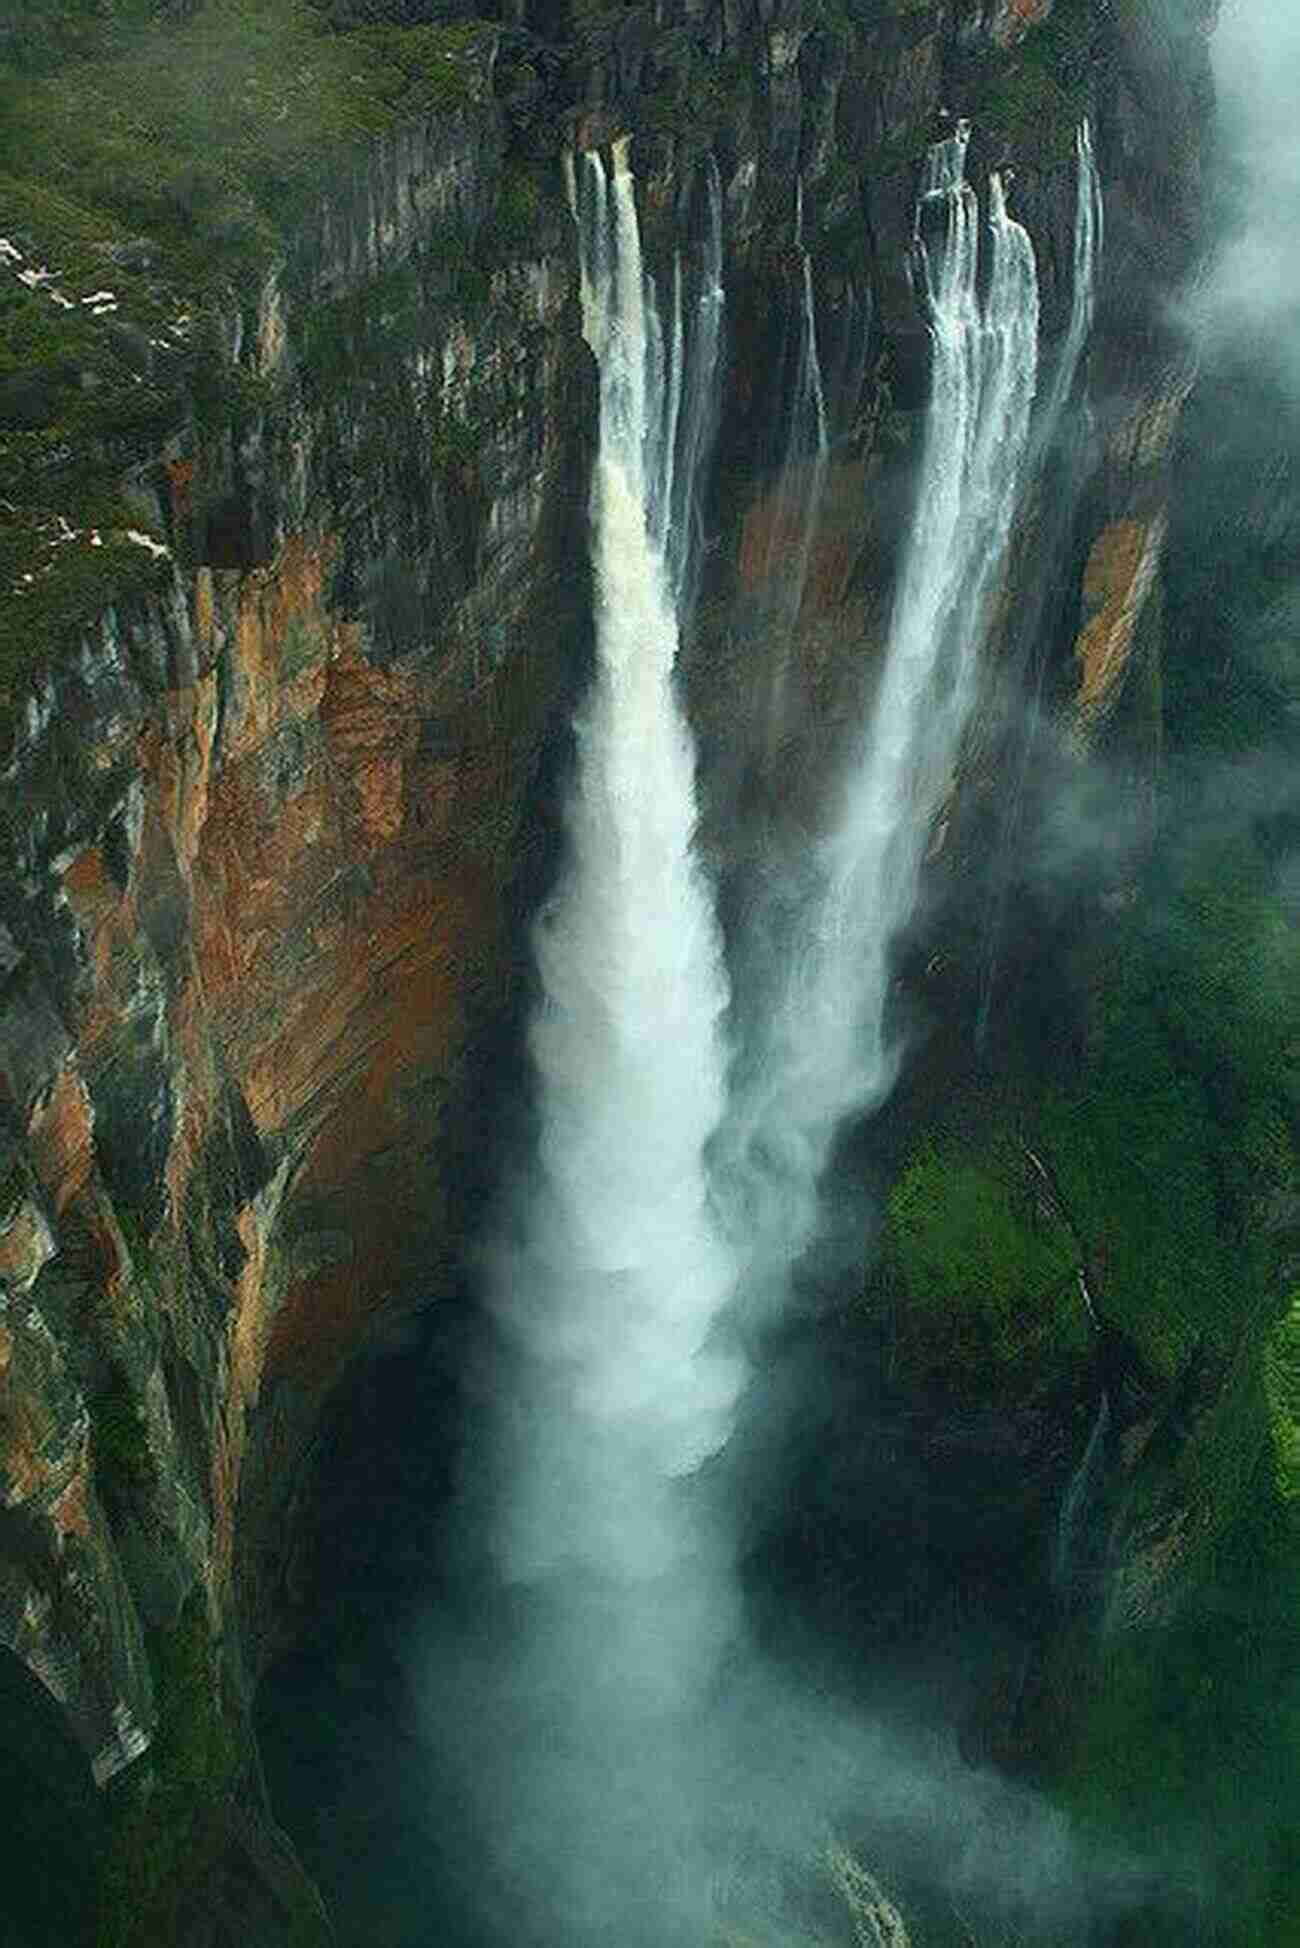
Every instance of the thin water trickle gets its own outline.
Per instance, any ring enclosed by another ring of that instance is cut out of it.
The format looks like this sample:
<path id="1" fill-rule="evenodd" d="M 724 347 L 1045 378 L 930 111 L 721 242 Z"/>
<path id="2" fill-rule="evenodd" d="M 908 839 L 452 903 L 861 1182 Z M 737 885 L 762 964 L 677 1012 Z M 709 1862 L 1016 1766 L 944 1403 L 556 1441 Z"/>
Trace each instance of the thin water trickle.
<path id="1" fill-rule="evenodd" d="M 1104 237 L 1104 207 L 1089 119 L 1083 118 L 1076 132 L 1076 203 L 1073 246 L 1071 314 L 1045 419 L 1045 437 L 1050 439 L 1060 415 L 1071 398 L 1082 358 L 1090 339 L 1095 311 L 1096 269 Z"/>
<path id="2" fill-rule="evenodd" d="M 1081 1533 L 1093 1503 L 1103 1470 L 1110 1419 L 1110 1401 L 1108 1393 L 1103 1390 L 1088 1443 L 1079 1464 L 1072 1476 L 1062 1503 L 1052 1555 L 1052 1583 L 1057 1592 L 1068 1591 Z"/>
<path id="3" fill-rule="evenodd" d="M 767 543 L 759 568 L 761 595 L 755 631 L 773 646 L 766 730 L 767 758 L 772 764 L 792 726 L 791 676 L 794 642 L 824 490 L 829 453 L 829 425 L 819 351 L 811 260 L 803 239 L 803 182 L 796 182 L 795 244 L 800 258 L 798 337 L 792 381 L 784 406 L 783 453 L 767 522 Z"/>

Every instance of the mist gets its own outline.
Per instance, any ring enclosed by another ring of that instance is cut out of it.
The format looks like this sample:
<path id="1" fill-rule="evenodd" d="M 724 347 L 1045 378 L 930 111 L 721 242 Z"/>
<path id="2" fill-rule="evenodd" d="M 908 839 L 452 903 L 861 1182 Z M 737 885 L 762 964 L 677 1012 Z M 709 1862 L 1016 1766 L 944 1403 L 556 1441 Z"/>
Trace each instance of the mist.
<path id="1" fill-rule="evenodd" d="M 461 1491 L 465 1579 L 479 1589 L 473 1645 L 443 1617 L 409 1663 L 425 1721 L 468 1762 L 452 1769 L 457 1802 L 471 1807 L 482 1878 L 461 1897 L 489 1938 L 583 1943 L 819 1939 L 827 1926 L 866 1944 L 907 1942 L 907 1925 L 873 1862 L 999 1924 L 1074 1925 L 1146 1880 L 1137 1863 L 1086 1862 L 1057 1812 L 960 1754 L 952 1725 L 884 1690 L 869 1710 L 811 1655 L 792 1659 L 754 1637 L 737 1567 L 766 1454 L 777 1471 L 800 1405 L 745 1382 L 737 1347 L 788 1303 L 794 1272 L 821 1229 L 822 1179 L 838 1127 L 886 1098 L 902 1060 L 887 1008 L 896 938 L 915 904 L 922 861 L 978 688 L 979 654 L 1018 506 L 1039 370 L 1035 253 L 996 176 L 969 184 L 965 127 L 933 149 L 916 211 L 915 271 L 936 350 L 916 508 L 877 699 L 833 800 L 782 963 L 757 964 L 792 909 L 757 915 L 732 1008 L 733 1073 L 725 1080 L 719 1031 L 726 1000 L 705 882 L 690 856 L 695 787 L 671 678 L 689 578 L 674 568 L 673 533 L 691 532 L 700 437 L 677 420 L 706 391 L 685 287 L 711 318 L 720 266 L 705 269 L 703 295 L 676 260 L 671 297 L 644 278 L 626 151 L 574 164 L 586 332 L 601 374 L 601 428 L 591 534 L 597 586 L 597 677 L 581 713 L 562 882 L 533 934 L 542 994 L 529 1035 L 536 1086 L 536 1148 L 509 1179 L 481 1262 L 497 1338 L 481 1388 L 492 1430 Z M 784 486 L 811 499 L 783 513 L 801 580 L 827 439 L 806 259 L 802 340 Z M 1075 304 L 1047 415 L 1065 410 L 1088 331 L 1099 215 L 1086 132 L 1079 137 Z"/>
<path id="2" fill-rule="evenodd" d="M 1229 355 L 1243 333 L 1265 348 L 1290 387 L 1300 387 L 1300 263 L 1294 248 L 1295 227 L 1300 208 L 1300 148 L 1295 109 L 1300 78 L 1300 20 L 1292 10 L 1261 0 L 1225 0 L 1212 44 L 1221 149 L 1221 242 L 1204 283 L 1189 296 L 1189 310 L 1203 359 Z"/>
<path id="3" fill-rule="evenodd" d="M 1101 1845 L 1031 1783 L 1001 1770 L 977 1737 L 981 1693 L 996 1681 L 1016 1698 L 1034 1678 L 1036 1605 L 1050 1605 L 1050 1533 L 1022 1591 L 955 1591 L 950 1625 L 929 1618 L 907 1638 L 890 1584 L 905 1548 L 936 1557 L 923 1597 L 970 1559 L 934 1477 L 962 1461 L 941 1454 L 919 1489 L 898 1430 L 829 1332 L 809 1350 L 800 1326 L 863 1271 L 879 1209 L 869 1165 L 835 1174 L 836 1146 L 889 1100 L 912 1053 L 899 1002 L 900 945 L 928 896 L 925 867 L 984 684 L 981 655 L 1017 522 L 1055 452 L 1072 443 L 1068 502 L 1043 520 L 1064 549 L 1088 465 L 1087 355 L 1105 234 L 1087 126 L 1079 133 L 1071 317 L 1039 374 L 1037 263 L 1010 189 L 994 175 L 967 182 L 964 130 L 932 150 L 916 224 L 916 278 L 935 341 L 933 386 L 882 680 L 804 856 L 769 864 L 724 966 L 712 887 L 695 853 L 695 759 L 673 667 L 695 592 L 723 298 L 715 174 L 703 175 L 673 265 L 645 271 L 626 152 L 574 161 L 586 335 L 600 370 L 602 423 L 591 526 L 600 673 L 581 709 L 560 880 L 533 933 L 540 998 L 530 1027 L 532 1148 L 512 1159 L 474 1262 L 487 1321 L 470 1364 L 471 1421 L 452 1507 L 436 1536 L 445 1587 L 396 1648 L 419 1731 L 394 1761 L 439 1902 L 437 1937 L 476 1948 L 706 1948 L 907 1948 L 908 1942 L 1101 1944 L 1146 1907 L 1196 1920 L 1222 1893 L 1218 1838 L 1202 1828 Z M 1300 383 L 1300 271 L 1286 245 L 1300 201 L 1300 143 L 1293 139 L 1300 30 L 1262 7 L 1227 9 L 1215 53 L 1224 106 L 1220 249 L 1185 296 L 1177 322 L 1207 371 L 1232 368 L 1246 335 L 1269 344 L 1270 384 Z M 1122 757 L 1081 743 L 1037 693 L 1007 700 L 1033 746 L 1035 815 L 1014 827 L 1014 891 L 1061 925 L 1129 900 L 1151 857 L 1151 811 L 1132 794 Z M 1158 932 L 1187 870 L 1295 811 L 1294 771 L 1283 752 L 1252 748 L 1169 757 L 1160 788 L 1178 793 L 1179 833 L 1143 894 Z M 763 626 L 794 629 L 827 467 L 827 425 L 809 260 L 800 254 L 803 302 L 776 538 L 790 543 Z M 791 687 L 779 654 L 765 725 L 773 750 L 786 734 Z M 1268 388 L 1233 436 L 1247 472 L 1268 420 Z M 1289 627 L 1300 603 L 1284 584 L 1253 634 Z M 1293 908 L 1300 872 L 1284 851 L 1275 884 Z M 1217 455 L 1207 451 L 1193 492 L 1220 492 Z M 995 1504 L 1005 1477 L 955 1491 Z"/>

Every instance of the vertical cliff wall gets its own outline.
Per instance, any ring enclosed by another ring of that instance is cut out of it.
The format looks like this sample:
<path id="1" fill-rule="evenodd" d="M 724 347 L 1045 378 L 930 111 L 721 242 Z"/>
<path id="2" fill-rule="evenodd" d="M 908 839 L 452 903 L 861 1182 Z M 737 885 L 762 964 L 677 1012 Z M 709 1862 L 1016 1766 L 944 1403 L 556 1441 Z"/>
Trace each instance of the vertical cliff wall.
<path id="1" fill-rule="evenodd" d="M 871 679 L 890 605 L 926 388 L 926 336 L 905 271 L 918 166 L 927 144 L 969 114 L 973 175 L 1008 167 L 1040 261 L 1049 362 L 1070 314 L 1077 121 L 1092 116 L 1108 216 L 1093 384 L 1102 405 L 1079 474 L 1066 578 L 1045 625 L 1061 713 L 1085 739 L 1136 695 L 1133 736 L 1153 739 L 1135 673 L 1157 666 L 1167 452 L 1189 375 L 1162 311 L 1198 251 L 1204 28 L 1189 9 L 995 4 L 927 0 L 858 12 L 801 4 L 516 11 L 505 23 L 353 29 L 309 45 L 330 143 L 277 153 L 274 197 L 249 173 L 209 189 L 201 173 L 103 216 L 76 201 L 102 156 L 69 124 L 57 196 L 21 176 L 0 269 L 18 304 L 0 379 L 6 613 L 0 667 L 0 1638 L 59 1702 L 101 1785 L 142 1755 L 158 1733 L 160 1670 L 197 1614 L 223 1653 L 203 1670 L 230 1710 L 291 1602 L 293 1499 L 320 1406 L 381 1319 L 440 1290 L 457 1258 L 456 1204 L 491 1125 L 472 1059 L 521 980 L 521 919 L 537 888 L 553 768 L 588 651 L 585 514 L 594 384 L 577 326 L 575 253 L 558 174 L 561 148 L 634 133 L 650 251 L 666 252 L 707 149 L 722 172 L 729 332 L 721 446 L 687 681 L 703 753 L 709 847 L 731 873 L 777 824 L 811 818 Z M 794 645 L 753 629 L 780 471 L 769 442 L 780 345 L 802 314 L 793 183 L 801 181 L 833 441 Z M 126 90 L 166 89 L 146 43 L 75 72 L 114 129 Z M 1016 604 L 1051 572 L 1030 501 L 991 655 L 1014 661 Z M 252 135 L 299 119 L 301 96 L 274 98 L 276 42 L 237 75 Z M 792 671 L 791 739 L 774 751 L 761 707 L 777 657 Z M 354 118 L 331 61 L 389 76 Z"/>

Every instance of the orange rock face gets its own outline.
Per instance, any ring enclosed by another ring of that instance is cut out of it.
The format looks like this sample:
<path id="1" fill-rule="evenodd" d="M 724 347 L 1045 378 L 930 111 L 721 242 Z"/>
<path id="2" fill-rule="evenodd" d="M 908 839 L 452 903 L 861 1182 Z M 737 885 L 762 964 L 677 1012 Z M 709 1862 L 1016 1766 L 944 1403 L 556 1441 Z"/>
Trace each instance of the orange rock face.
<path id="1" fill-rule="evenodd" d="M 10 1289 L 24 1290 L 33 1283 L 40 1270 L 53 1253 L 53 1242 L 48 1225 L 39 1210 L 26 1200 L 0 1224 L 0 1278 Z"/>
<path id="2" fill-rule="evenodd" d="M 355 630 L 330 618 L 321 600 L 329 549 L 290 544 L 275 567 L 199 600 L 201 626 L 236 646 L 226 719 L 216 746 L 203 682 L 194 685 L 149 753 L 158 810 L 189 900 L 190 932 L 184 979 L 168 1010 L 173 1064 L 183 1084 L 167 1173 L 173 1214 L 194 1204 L 194 1183 L 225 1088 L 239 1091 L 255 1137 L 280 1163 L 233 1214 L 240 1255 L 225 1334 L 226 1407 L 213 1459 L 214 1557 L 219 1578 L 229 1573 L 248 1417 L 270 1372 L 313 1394 L 329 1386 L 410 1263 L 416 1240 L 433 1264 L 442 1252 L 440 1187 L 428 1175 L 436 1118 L 464 1050 L 471 1017 L 501 987 L 503 892 L 512 866 L 528 743 L 544 716 L 525 653 L 462 706 L 438 744 L 457 756 L 421 754 L 423 727 L 448 718 L 429 674 L 377 667 L 364 656 Z M 330 1213 L 331 1252 L 307 1251 L 303 1270 L 285 1236 L 312 1227 L 303 1211 Z M 94 899 L 99 881 L 87 863 L 85 901 Z"/>
<path id="3" fill-rule="evenodd" d="M 97 1484 L 91 1429 L 98 1406 L 44 1324 L 0 1327 L 0 1491 L 43 1539 L 48 1580 L 77 1579 L 94 1642 L 109 1645 L 127 1608 L 101 1493 L 155 1497 L 145 1519 L 205 1581 L 214 1618 L 228 1616 L 247 1513 L 244 1478 L 266 1379 L 286 1381 L 300 1410 L 270 1434 L 284 1488 L 321 1400 L 383 1309 L 409 1296 L 416 1267 L 426 1294 L 449 1258 L 440 1138 L 473 1025 L 498 1003 L 512 974 L 504 930 L 532 756 L 554 705 L 528 635 L 486 673 L 449 643 L 421 667 L 381 667 L 325 603 L 332 542 L 298 537 L 265 569 L 199 571 L 189 592 L 191 653 L 175 655 L 177 681 L 130 711 L 106 641 L 102 742 L 87 741 L 64 798 L 92 805 L 99 777 L 122 780 L 101 818 L 55 856 L 53 887 L 67 954 L 57 1003 L 28 965 L 31 1032 L 11 1018 L 0 1038 L 0 1093 L 20 1131 L 29 1196 L 14 1197 L 0 1226 L 0 1292 L 24 1292 L 51 1264 L 70 1294 L 84 1373 L 133 1402 L 134 1474 Z M 100 1672 L 60 1691 L 98 1766 L 120 1721 L 148 1724 L 148 1698 Z M 0 1633 L 38 1672 L 78 1668 L 78 1649 L 29 1619 L 28 1593 L 0 1578 Z"/>
<path id="4" fill-rule="evenodd" d="M 1149 520 L 1131 519 L 1113 522 L 1097 537 L 1088 560 L 1083 583 L 1084 603 L 1092 612 L 1080 632 L 1074 648 L 1080 671 L 1075 715 L 1082 729 L 1096 722 L 1114 698 L 1128 666 L 1140 617 L 1153 588 L 1163 548 L 1165 521 L 1159 515 Z"/>

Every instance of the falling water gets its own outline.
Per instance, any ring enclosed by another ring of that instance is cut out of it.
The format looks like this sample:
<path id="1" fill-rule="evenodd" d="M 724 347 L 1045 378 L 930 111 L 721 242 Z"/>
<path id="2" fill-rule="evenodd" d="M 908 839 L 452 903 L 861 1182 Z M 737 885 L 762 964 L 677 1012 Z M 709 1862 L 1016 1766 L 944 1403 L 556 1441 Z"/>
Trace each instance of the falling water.
<path id="1" fill-rule="evenodd" d="M 1076 192 L 1071 313 L 1047 406 L 1040 417 L 1036 445 L 1041 466 L 1048 461 L 1090 339 L 1095 311 L 1096 272 L 1103 241 L 1104 207 L 1088 118 L 1076 130 Z M 975 1032 L 976 1049 L 982 1049 L 987 1039 L 1001 939 L 1010 887 L 1009 869 L 1041 713 L 1041 695 L 1047 660 L 1040 653 L 1036 658 L 1032 686 L 1026 684 L 1028 707 L 1020 741 L 1020 758 L 1015 777 L 1005 790 L 993 871 L 994 884 L 981 951 L 980 995 Z M 1045 497 L 1038 528 L 1043 557 L 1050 565 L 1065 545 L 1082 477 L 1081 441 L 1077 438 L 1062 447 L 1062 478 L 1053 493 Z M 1026 613 L 1019 619 L 1024 662 L 1040 647 L 1047 598 L 1057 585 L 1057 577 L 1048 571 L 1029 590 Z M 1086 406 L 1081 419 L 1087 429 Z"/>
<path id="2" fill-rule="evenodd" d="M 581 245 L 584 334 L 600 368 L 600 442 L 591 504 L 599 667 L 578 724 L 579 768 L 567 814 L 569 856 L 563 884 L 534 936 L 543 994 L 529 1037 L 541 1099 L 538 1180 L 521 1256 L 495 1300 L 502 1319 L 538 1369 L 531 1377 L 546 1403 L 528 1419 L 531 1455 L 506 1518 L 509 1564 L 531 1575 L 569 1558 L 648 1590 L 679 1568 L 684 1544 L 676 1484 L 724 1440 L 739 1381 L 732 1359 L 708 1351 L 709 1331 L 731 1288 L 734 1270 L 711 1222 L 702 1150 L 721 1114 L 724 1066 L 719 1024 L 727 996 L 710 896 L 691 848 L 695 822 L 694 754 L 672 682 L 678 639 L 669 564 L 652 539 L 647 509 L 668 475 L 676 429 L 656 387 L 633 186 L 625 146 L 616 147 L 611 179 L 597 155 L 582 156 L 575 194 Z M 675 499 L 690 506 L 690 444 Z"/>
<path id="3" fill-rule="evenodd" d="M 671 324 L 666 334 L 661 327 L 653 278 L 644 277 L 644 304 L 650 368 L 651 412 L 657 423 L 649 433 L 658 459 L 646 478 L 648 522 L 652 545 L 665 564 L 677 619 L 685 618 L 693 604 L 702 525 L 698 496 L 702 465 L 716 432 L 723 309 L 722 262 L 722 192 L 716 161 L 708 155 L 703 171 L 704 232 L 697 245 L 698 267 L 693 281 L 695 292 L 687 331 L 684 269 L 680 250 L 674 258 Z"/>
<path id="4" fill-rule="evenodd" d="M 915 516 L 876 701 L 829 834 L 819 847 L 800 947 L 747 1065 L 717 1165 L 752 1260 L 750 1286 L 781 1280 L 813 1232 L 817 1187 L 836 1127 L 847 1114 L 879 1103 L 894 1080 L 898 1056 L 886 1030 L 893 947 L 912 910 L 931 823 L 947 791 L 973 695 L 987 603 L 1001 568 L 1016 502 L 1037 373 L 1038 296 L 1033 248 L 1024 229 L 1008 217 L 1001 179 L 989 178 L 984 277 L 979 279 L 978 200 L 964 178 L 969 130 L 964 126 L 931 151 L 916 214 L 913 262 L 933 341 L 932 377 Z"/>
<path id="5" fill-rule="evenodd" d="M 676 264 L 670 324 L 661 333 L 643 267 L 627 145 L 615 145 L 611 175 L 595 153 L 580 157 L 570 183 L 580 245 L 583 330 L 599 369 L 599 446 L 590 505 L 598 668 L 577 722 L 578 764 L 567 811 L 567 861 L 559 891 L 534 932 L 541 996 L 530 1030 L 540 1124 L 535 1168 L 515 1207 L 513 1239 L 499 1251 L 491 1295 L 515 1372 L 502 1445 L 497 1550 L 506 1580 L 531 1587 L 533 1625 L 518 1660 L 557 1715 L 512 1761 L 512 1792 L 534 1796 L 510 1815 L 521 1834 L 564 1816 L 545 1873 L 567 1878 L 567 1925 L 598 1930 L 651 1895 L 627 1890 L 628 1860 L 653 1856 L 674 1823 L 664 1800 L 674 1745 L 666 1730 L 696 1704 L 731 1628 L 732 1578 L 686 1480 L 726 1439 L 742 1377 L 737 1359 L 711 1344 L 716 1320 L 734 1287 L 735 1265 L 712 1220 L 702 1151 L 722 1112 L 725 1064 L 719 1024 L 728 997 L 709 890 L 694 855 L 695 769 L 692 741 L 673 687 L 679 630 L 673 593 L 684 588 L 697 468 L 707 435 L 708 391 L 717 362 L 719 271 L 716 204 L 701 279 Z M 685 284 L 700 285 L 699 301 L 684 307 Z M 638 1829 L 614 1844 L 616 1819 Z"/>
<path id="6" fill-rule="evenodd" d="M 1053 1551 L 1052 1570 L 1053 1587 L 1059 1591 L 1067 1590 L 1076 1553 L 1080 1531 L 1095 1497 L 1105 1457 L 1105 1445 L 1110 1422 L 1110 1396 L 1103 1390 L 1088 1443 L 1083 1456 L 1069 1483 L 1061 1508 Z"/>
<path id="7" fill-rule="evenodd" d="M 1090 339 L 1095 309 L 1095 274 L 1103 238 L 1104 210 L 1100 181 L 1095 161 L 1090 123 L 1086 116 L 1076 131 L 1076 203 L 1073 248 L 1073 272 L 1071 314 L 1045 419 L 1046 437 L 1050 438 L 1062 410 L 1068 404 L 1085 348 Z"/>
<path id="8" fill-rule="evenodd" d="M 793 378 L 785 397 L 780 471 L 769 514 L 763 558 L 757 566 L 762 593 L 757 628 L 774 649 L 767 717 L 767 751 L 771 761 L 789 730 L 789 685 L 793 643 L 825 481 L 829 443 L 828 418 L 817 340 L 815 301 L 810 257 L 803 240 L 803 182 L 796 182 L 795 244 L 800 264 L 799 319 Z"/>

